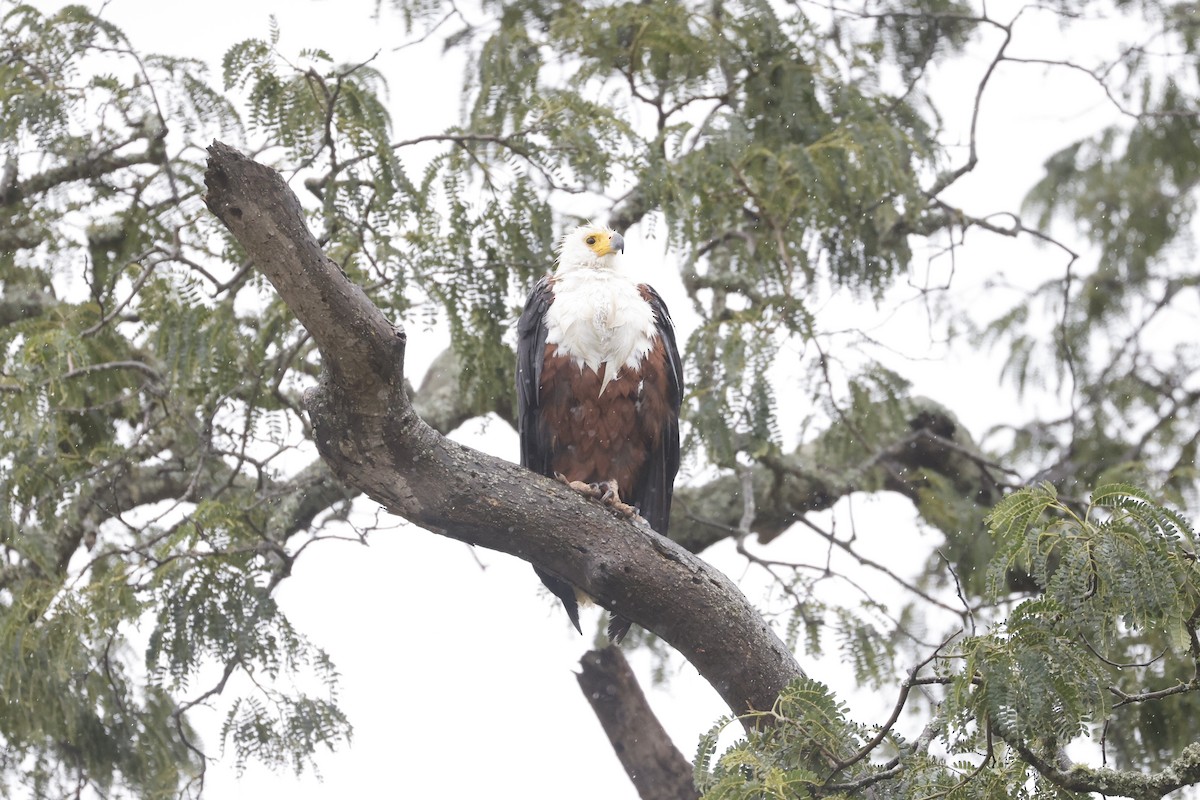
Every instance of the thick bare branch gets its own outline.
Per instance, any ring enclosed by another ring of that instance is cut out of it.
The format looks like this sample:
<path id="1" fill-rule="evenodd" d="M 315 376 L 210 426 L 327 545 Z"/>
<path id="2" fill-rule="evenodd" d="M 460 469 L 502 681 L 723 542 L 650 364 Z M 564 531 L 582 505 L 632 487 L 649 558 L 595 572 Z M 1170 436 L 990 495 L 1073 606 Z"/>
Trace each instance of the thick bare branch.
<path id="1" fill-rule="evenodd" d="M 600 722 L 627 774 L 643 800 L 693 800 L 699 796 L 694 784 L 691 765 L 670 739 L 650 707 L 628 663 L 617 647 L 587 652 L 581 660 L 582 670 L 577 676 L 580 687 Z"/>

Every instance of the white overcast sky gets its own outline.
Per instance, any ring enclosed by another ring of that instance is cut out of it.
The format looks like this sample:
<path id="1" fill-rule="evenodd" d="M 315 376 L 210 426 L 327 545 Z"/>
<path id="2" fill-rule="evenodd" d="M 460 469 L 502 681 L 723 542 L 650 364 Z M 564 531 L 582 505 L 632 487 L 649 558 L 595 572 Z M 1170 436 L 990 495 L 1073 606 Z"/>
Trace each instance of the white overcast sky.
<path id="1" fill-rule="evenodd" d="M 322 543 L 302 557 L 277 596 L 298 629 L 329 652 L 342 673 L 341 704 L 355 726 L 353 744 L 318 759 L 323 780 L 251 767 L 239 780 L 228 758 L 210 766 L 206 790 L 212 798 L 440 797 L 451 798 L 506 796 L 584 800 L 637 797 L 575 683 L 574 670 L 587 646 L 545 596 L 527 563 L 465 546 L 400 523 L 371 537 L 369 548 L 341 542 Z M 405 37 L 399 19 L 385 9 L 374 22 L 372 0 L 208 0 L 201 2 L 110 0 L 105 13 L 143 51 L 199 57 L 214 65 L 210 80 L 219 84 L 219 59 L 230 45 L 251 36 L 266 37 L 270 14 L 278 18 L 283 53 L 319 46 L 344 63 L 380 54 L 376 64 L 389 78 L 397 139 L 437 131 L 457 121 L 462 61 L 441 59 L 439 41 L 393 54 Z M 1114 114 L 1094 85 L 1079 75 L 1013 65 L 999 70 L 989 91 L 980 124 L 980 167 L 954 190 L 953 198 L 975 215 L 1016 208 L 1047 155 Z M 995 361 L 965 354 L 952 360 L 906 363 L 919 391 L 951 406 L 975 435 L 998 418 L 982 387 L 996 386 Z M 689 759 L 700 734 L 727 710 L 691 667 L 678 661 L 666 686 L 651 687 L 648 657 L 632 652 L 653 706 Z M 859 543 L 905 574 L 915 572 L 932 542 L 916 530 L 911 504 L 887 498 L 854 502 Z M 973 278 L 1008 263 L 1007 278 L 1025 285 L 1062 272 L 1062 258 L 1029 245 L 977 233 L 956 256 L 955 281 L 971 287 Z M 985 52 L 935 77 L 950 130 L 965 131 Z M 626 264 L 651 275 L 685 326 L 688 315 L 677 279 L 660 243 L 632 230 Z M 876 720 L 893 699 L 853 695 L 845 667 L 835 660 L 803 663 L 809 673 L 846 693 L 860 721 Z M 497 422 L 469 425 L 455 437 L 503 458 L 517 459 L 516 433 Z M 1018 30 L 1028 49 L 1061 54 L 1061 36 L 1053 24 L 1034 15 Z M 410 373 L 418 376 L 446 342 L 442 334 L 411 330 L 409 351 Z M 942 354 L 922 339 L 919 312 L 892 319 L 879 333 L 902 337 L 906 324 L 919 330 L 905 351 L 918 358 Z M 726 547 L 704 554 L 739 579 L 748 578 L 750 599 L 762 602 L 762 585 Z M 800 553 L 813 541 L 784 536 L 772 554 Z M 835 296 L 823 313 L 860 314 L 852 298 Z M 196 718 L 214 750 L 220 712 Z M 976 281 L 964 302 L 996 303 Z M 860 578 L 872 591 L 890 592 L 873 574 Z M 1002 4 L 988 3 L 993 16 L 1007 18 Z M 837 524 L 850 528 L 844 503 Z M 949 259 L 938 259 L 932 268 L 948 270 Z"/>

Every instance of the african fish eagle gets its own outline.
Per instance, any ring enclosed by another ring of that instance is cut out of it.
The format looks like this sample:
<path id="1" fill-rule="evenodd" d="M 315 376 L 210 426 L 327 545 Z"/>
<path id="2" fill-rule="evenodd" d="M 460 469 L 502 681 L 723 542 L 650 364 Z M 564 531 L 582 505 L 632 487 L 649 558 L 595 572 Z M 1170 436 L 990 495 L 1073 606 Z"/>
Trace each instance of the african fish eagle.
<path id="1" fill-rule="evenodd" d="M 622 273 L 618 264 L 625 245 L 620 233 L 588 224 L 568 232 L 560 242 L 556 269 L 535 284 L 518 323 L 517 372 L 518 418 L 522 465 L 545 476 L 558 477 L 579 488 L 586 484 L 612 506 L 633 506 L 655 531 L 667 535 L 674 481 L 680 463 L 679 416 L 682 394 L 682 369 L 669 312 L 656 290 Z M 566 581 L 535 567 L 540 580 L 561 600 L 573 625 L 580 631 L 578 602 L 590 600 Z M 614 611 L 608 627 L 609 639 L 619 643 L 631 624 Z"/>

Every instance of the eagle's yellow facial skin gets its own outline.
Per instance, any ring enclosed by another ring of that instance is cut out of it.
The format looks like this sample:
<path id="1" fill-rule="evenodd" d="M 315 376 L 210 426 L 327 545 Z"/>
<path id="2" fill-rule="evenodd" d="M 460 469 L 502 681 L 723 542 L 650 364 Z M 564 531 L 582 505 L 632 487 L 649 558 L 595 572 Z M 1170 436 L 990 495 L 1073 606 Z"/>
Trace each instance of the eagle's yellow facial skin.
<path id="1" fill-rule="evenodd" d="M 623 239 L 619 235 L 609 231 L 597 231 L 588 231 L 584 237 L 584 243 L 596 256 L 601 257 L 623 250 Z"/>

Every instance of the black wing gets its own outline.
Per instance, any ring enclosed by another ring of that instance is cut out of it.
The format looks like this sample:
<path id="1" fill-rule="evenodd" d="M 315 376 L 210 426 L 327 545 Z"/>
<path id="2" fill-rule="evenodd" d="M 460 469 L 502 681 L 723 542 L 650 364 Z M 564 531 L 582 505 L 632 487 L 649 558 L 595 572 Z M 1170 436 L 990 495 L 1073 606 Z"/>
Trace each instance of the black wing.
<path id="1" fill-rule="evenodd" d="M 541 423 L 539 390 L 546 343 L 545 315 L 553 299 L 549 275 L 538 281 L 531 292 L 517 326 L 517 425 L 520 441 L 521 465 L 552 478 L 550 444 L 544 427 Z M 582 633 L 575 590 L 571 584 L 534 566 L 534 571 L 551 592 L 561 600 L 574 627 Z"/>
<path id="2" fill-rule="evenodd" d="M 680 445 L 679 416 L 683 392 L 682 365 L 669 312 L 662 298 L 650 286 L 644 285 L 640 287 L 647 296 L 654 312 L 656 329 L 665 351 L 667 374 L 667 401 L 669 412 L 658 448 L 649 455 L 647 469 L 641 485 L 634 487 L 632 502 L 654 530 L 663 535 L 667 535 L 671 506 L 674 480 L 680 464 Z"/>
<path id="3" fill-rule="evenodd" d="M 540 422 L 540 406 L 539 391 L 547 334 L 545 323 L 546 312 L 553 301 L 549 275 L 538 281 L 531 292 L 518 324 L 516 391 L 517 389 L 517 426 L 520 439 L 521 465 L 541 474 L 551 476 L 550 447 L 546 432 Z"/>

